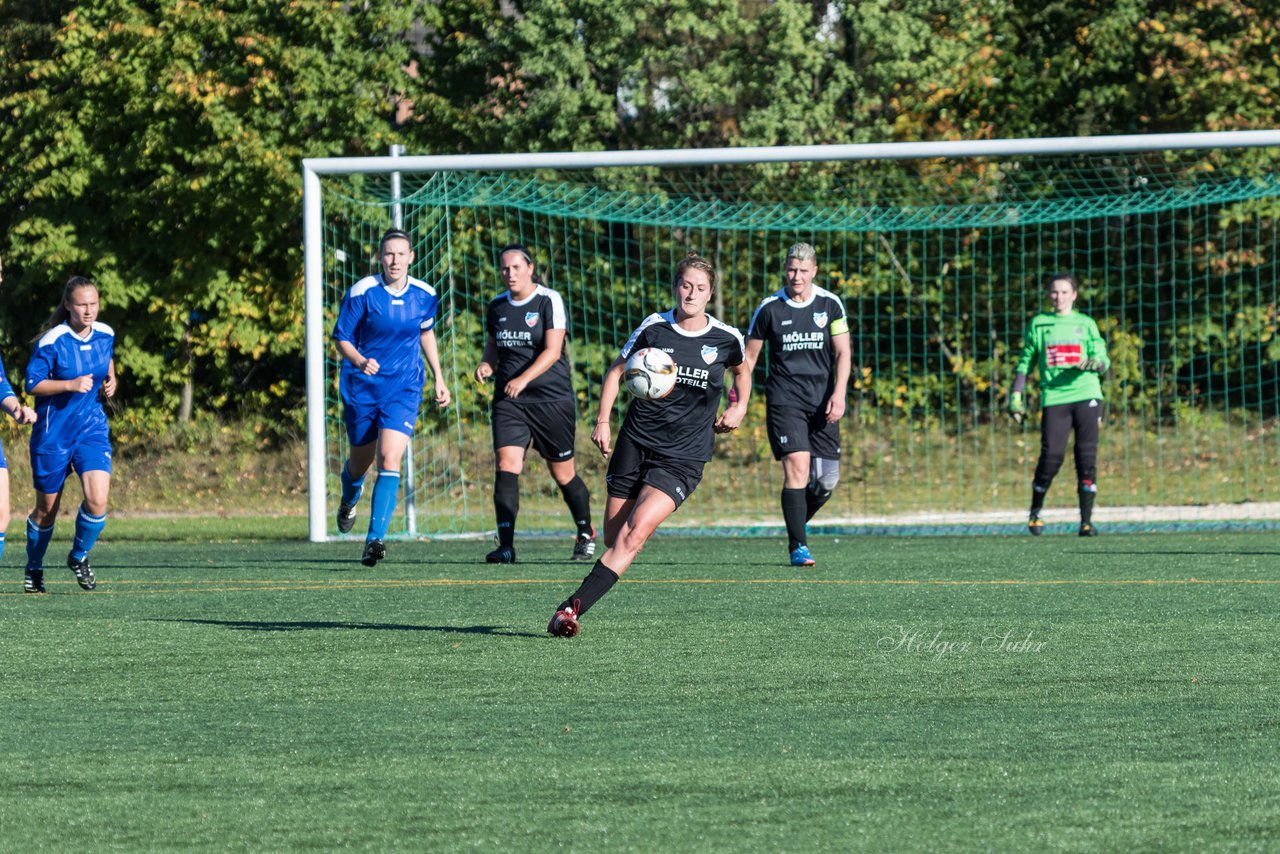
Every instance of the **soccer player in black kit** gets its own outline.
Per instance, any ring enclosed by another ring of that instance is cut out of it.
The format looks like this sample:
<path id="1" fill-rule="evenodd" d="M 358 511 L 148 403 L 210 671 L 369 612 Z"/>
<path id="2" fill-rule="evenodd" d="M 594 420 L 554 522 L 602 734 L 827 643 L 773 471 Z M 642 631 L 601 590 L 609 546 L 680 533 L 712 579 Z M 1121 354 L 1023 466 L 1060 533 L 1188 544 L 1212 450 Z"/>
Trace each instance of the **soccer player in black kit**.
<path id="1" fill-rule="evenodd" d="M 753 368 L 766 342 L 769 347 L 766 398 L 767 429 L 773 455 L 782 462 L 784 473 L 781 506 L 789 541 L 789 558 L 792 566 L 813 566 L 815 562 L 807 543 L 806 524 L 830 498 L 839 478 L 840 422 L 845 412 L 851 353 L 847 316 L 840 297 L 812 284 L 817 271 L 816 252 L 808 243 L 797 243 L 789 249 L 783 269 L 784 287 L 761 302 L 752 319 L 746 339 L 746 363 Z"/>
<path id="2" fill-rule="evenodd" d="M 490 415 L 496 461 L 494 501 L 499 546 L 485 556 L 488 563 L 515 563 L 514 534 L 519 505 L 519 479 L 530 442 L 543 457 L 562 494 L 577 529 L 572 560 L 590 560 L 595 552 L 595 533 L 590 520 L 590 492 L 575 470 L 574 455 L 577 414 L 566 347 L 567 317 L 562 296 L 542 284 L 529 251 L 515 243 L 499 252 L 499 273 L 508 289 L 491 301 L 486 316 L 487 341 L 475 377 L 480 383 L 494 376 L 496 386 Z"/>
<path id="3" fill-rule="evenodd" d="M 654 531 L 691 495 L 701 480 L 704 464 L 711 459 L 715 433 L 729 432 L 740 426 L 752 388 L 750 372 L 744 364 L 744 343 L 740 332 L 705 313 L 716 286 L 716 271 L 711 262 L 692 254 L 678 264 L 672 281 L 676 308 L 648 316 L 630 336 L 604 378 L 593 441 L 606 458 L 612 454 L 606 479 L 608 495 L 604 523 L 605 551 L 575 592 L 557 608 L 547 628 L 552 635 L 571 638 L 578 633 L 580 617 L 613 587 L 619 576 L 626 571 Z M 632 399 L 614 447 L 609 420 L 619 389 L 626 359 L 636 350 L 653 347 L 668 352 L 677 366 L 678 381 L 671 393 L 659 400 Z M 736 399 L 717 417 L 726 371 L 732 374 Z"/>

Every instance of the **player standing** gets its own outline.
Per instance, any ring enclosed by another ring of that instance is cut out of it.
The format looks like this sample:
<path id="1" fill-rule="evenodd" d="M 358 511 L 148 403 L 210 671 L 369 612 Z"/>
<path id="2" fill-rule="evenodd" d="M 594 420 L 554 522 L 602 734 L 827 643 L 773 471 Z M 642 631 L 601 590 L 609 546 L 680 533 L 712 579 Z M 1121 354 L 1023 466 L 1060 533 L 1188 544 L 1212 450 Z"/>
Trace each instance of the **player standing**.
<path id="1" fill-rule="evenodd" d="M 788 535 L 791 566 L 813 566 L 815 562 L 807 543 L 806 524 L 830 498 L 839 479 L 840 422 L 845 412 L 851 353 L 847 315 L 840 297 L 812 284 L 817 271 L 816 251 L 808 243 L 798 243 L 789 248 L 783 268 L 784 287 L 763 300 L 753 316 L 746 339 L 746 364 L 752 370 L 766 342 L 769 347 L 766 387 L 768 436 L 775 459 L 782 461 L 785 476 L 780 505 Z"/>
<path id="2" fill-rule="evenodd" d="M 82 590 L 94 590 L 96 583 L 88 556 L 105 526 L 112 468 L 112 455 L 108 423 L 99 395 L 112 398 L 117 388 L 114 360 L 114 333 L 110 326 L 99 322 L 99 291 L 90 279 L 76 275 L 67 281 L 59 305 L 42 327 L 26 370 L 25 389 L 37 398 L 35 410 L 39 423 L 32 432 L 29 445 L 36 502 L 27 522 L 27 560 L 24 582 L 25 592 L 44 593 L 43 562 L 53 531 L 67 474 L 74 470 L 80 477 L 83 499 L 76 517 L 74 540 L 66 561 Z"/>
<path id="3" fill-rule="evenodd" d="M 744 363 L 744 343 L 739 331 L 705 313 L 716 286 L 716 270 L 709 261 L 692 254 L 677 265 L 672 283 L 676 308 L 648 316 L 630 336 L 604 377 L 593 441 L 605 456 L 612 454 L 606 479 L 608 494 L 604 523 L 605 551 L 576 591 L 557 608 L 547 628 L 551 634 L 564 637 L 577 635 L 580 617 L 613 587 L 619 576 L 626 571 L 654 531 L 691 495 L 700 482 L 705 463 L 711 459 L 715 433 L 736 430 L 744 417 L 751 388 L 751 374 Z M 670 394 L 659 400 L 632 399 L 613 448 L 609 417 L 617 397 L 626 359 L 636 350 L 653 346 L 670 354 L 678 369 L 678 381 Z M 726 370 L 733 374 L 736 398 L 717 419 Z"/>
<path id="4" fill-rule="evenodd" d="M 344 533 L 352 529 L 365 476 L 377 456 L 378 472 L 373 491 L 368 531 L 361 562 L 370 568 L 387 555 L 384 540 L 397 502 L 402 459 L 415 430 L 425 379 L 422 361 L 424 354 L 434 379 L 434 400 L 443 407 L 452 400 L 440 366 L 434 326 L 439 301 L 434 287 L 407 274 L 414 257 L 408 233 L 394 228 L 383 235 L 378 246 L 382 272 L 359 280 L 346 292 L 331 336 L 343 359 L 340 378 L 345 423 L 350 450 L 341 473 L 342 491 L 336 525 Z"/>
<path id="5" fill-rule="evenodd" d="M 491 301 L 486 314 L 487 341 L 474 377 L 479 382 L 495 377 L 495 391 L 490 414 L 496 467 L 494 501 L 499 546 L 485 556 L 488 563 L 515 563 L 514 535 L 519 506 L 519 479 L 530 442 L 544 459 L 561 492 L 577 530 L 572 560 L 590 560 L 595 551 L 595 533 L 590 519 L 590 492 L 576 472 L 574 457 L 577 415 L 566 346 L 567 316 L 561 295 L 543 284 L 526 247 L 513 243 L 499 252 L 499 274 L 508 289 Z"/>
<path id="6" fill-rule="evenodd" d="M 1044 526 L 1040 516 L 1047 491 L 1063 462 L 1068 435 L 1075 430 L 1074 458 L 1081 518 L 1079 536 L 1097 536 L 1091 519 L 1096 493 L 1096 456 L 1103 413 L 1100 377 L 1110 368 L 1106 345 L 1093 319 L 1072 309 L 1079 291 L 1076 279 L 1071 274 L 1057 273 L 1048 276 L 1047 295 L 1054 310 L 1037 314 L 1026 330 L 1007 409 L 1019 424 L 1027 411 L 1023 396 L 1028 372 L 1034 363 L 1038 367 L 1041 393 L 1041 449 L 1034 476 L 1028 525 L 1031 535 L 1041 536 Z"/>

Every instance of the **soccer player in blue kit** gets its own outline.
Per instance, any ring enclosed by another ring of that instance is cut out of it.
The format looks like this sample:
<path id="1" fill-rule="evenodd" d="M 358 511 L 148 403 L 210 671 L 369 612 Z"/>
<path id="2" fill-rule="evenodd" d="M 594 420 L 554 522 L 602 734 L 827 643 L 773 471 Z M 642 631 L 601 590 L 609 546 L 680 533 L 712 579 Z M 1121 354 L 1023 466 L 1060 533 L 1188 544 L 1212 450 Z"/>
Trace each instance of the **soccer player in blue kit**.
<path id="1" fill-rule="evenodd" d="M 30 407 L 23 405 L 16 395 L 7 377 L 2 361 L 0 361 L 0 407 L 19 424 L 33 424 L 37 419 L 36 413 Z M 5 534 L 10 520 L 9 481 L 7 463 L 2 446 L 0 446 L 0 557 L 4 552 Z M 31 589 L 26 592 L 43 592 L 43 583 L 39 589 Z M 2 265 L 0 265 L 0 282 L 3 275 Z"/>
<path id="2" fill-rule="evenodd" d="M 37 420 L 37 415 L 33 409 L 22 404 L 16 395 L 8 379 L 2 362 L 0 362 L 0 408 L 19 424 L 34 424 Z M 7 463 L 2 447 L 0 447 L 0 556 L 3 555 L 5 536 L 10 519 L 9 482 Z M 33 584 L 26 592 L 45 592 L 42 581 L 38 584 Z"/>
<path id="3" fill-rule="evenodd" d="M 41 330 L 26 370 L 25 389 L 37 399 L 35 410 L 38 420 L 29 443 L 36 503 L 27 521 L 27 561 L 23 590 L 34 593 L 44 593 L 43 559 L 51 539 L 66 478 L 73 470 L 79 475 L 84 499 L 76 516 L 74 540 L 66 561 L 82 590 L 93 590 L 97 584 L 88 557 L 105 525 L 112 467 L 112 455 L 108 423 L 99 395 L 110 399 L 117 388 L 114 360 L 114 331 L 99 320 L 99 291 L 90 279 L 76 275 L 67 281 L 60 303 Z"/>
<path id="4" fill-rule="evenodd" d="M 576 591 L 557 608 L 547 628 L 552 635 L 571 638 L 578 633 L 580 617 L 613 587 L 618 578 L 629 567 L 654 531 L 690 496 L 701 481 L 704 464 L 711 459 L 715 434 L 736 430 L 745 414 L 751 390 L 751 372 L 744 362 L 744 340 L 738 330 L 705 313 L 716 286 L 716 271 L 710 261 L 692 254 L 677 265 L 673 282 L 674 309 L 648 316 L 630 336 L 604 378 L 593 441 L 605 457 L 612 455 L 608 469 L 604 535 L 606 549 Z M 653 347 L 668 352 L 677 366 L 678 380 L 672 392 L 660 400 L 632 399 L 614 447 L 609 417 L 617 397 L 626 359 L 636 350 Z M 717 418 L 726 372 L 732 374 L 735 398 Z"/>
<path id="5" fill-rule="evenodd" d="M 373 489 L 368 532 L 360 563 L 371 568 L 386 556 L 385 538 L 398 498 L 401 461 L 415 430 L 425 378 L 421 356 L 425 356 L 434 378 L 434 400 L 443 407 L 452 400 L 440 364 L 434 326 L 439 299 L 433 287 L 407 274 L 414 257 L 408 233 L 394 228 L 383 235 L 378 248 L 383 272 L 360 279 L 345 294 L 332 335 L 343 360 L 339 382 L 350 454 L 341 472 L 342 492 L 337 515 L 338 530 L 345 533 L 353 527 L 366 473 L 377 457 L 378 473 Z"/>

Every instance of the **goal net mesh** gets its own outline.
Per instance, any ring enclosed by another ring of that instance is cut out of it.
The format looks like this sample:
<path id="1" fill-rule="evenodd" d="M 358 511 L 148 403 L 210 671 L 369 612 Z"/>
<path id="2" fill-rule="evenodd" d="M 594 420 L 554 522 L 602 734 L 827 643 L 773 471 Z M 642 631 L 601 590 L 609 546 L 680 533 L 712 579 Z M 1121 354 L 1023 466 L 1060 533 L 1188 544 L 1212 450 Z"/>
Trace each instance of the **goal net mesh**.
<path id="1" fill-rule="evenodd" d="M 759 300 L 781 286 L 780 268 L 790 244 L 808 241 L 820 252 L 817 284 L 843 297 L 850 318 L 853 358 L 839 487 L 815 524 L 818 529 L 975 530 L 1012 526 L 1024 518 L 1039 442 L 1035 377 L 1029 385 L 1030 421 L 1018 427 L 1003 414 L 1023 331 L 1031 315 L 1044 308 L 1043 275 L 1070 270 L 1082 283 L 1077 308 L 1095 318 L 1109 346 L 1113 367 L 1104 380 L 1106 418 L 1099 454 L 1099 521 L 1123 526 L 1273 518 L 1280 495 L 1278 462 L 1277 217 L 1280 201 L 1275 149 L 1071 157 L 985 158 L 546 171 L 404 173 L 395 197 L 389 175 L 328 176 L 322 185 L 325 330 L 330 330 L 345 288 L 376 268 L 377 239 L 399 213 L 418 257 L 410 273 L 434 285 L 442 297 L 437 329 L 454 404 L 443 411 L 425 403 L 413 446 L 410 506 L 417 533 L 438 534 L 492 530 L 493 459 L 487 414 L 493 388 L 471 379 L 484 344 L 484 307 L 503 287 L 496 273 L 496 250 L 513 241 L 530 247 L 545 282 L 564 296 L 580 421 L 576 457 L 598 515 L 603 504 L 605 463 L 588 441 L 602 376 L 630 331 L 649 313 L 671 307 L 671 269 L 690 250 L 712 258 L 723 278 L 709 312 L 744 331 Z M 762 394 L 756 394 L 741 430 L 719 438 L 701 487 L 671 523 L 701 529 L 777 526 L 781 468 L 769 454 Z M 568 514 L 542 461 L 531 450 L 521 481 L 520 531 L 572 532 Z M 334 352 L 329 349 L 325 386 L 329 507 L 335 507 L 345 446 Z M 1074 518 L 1075 481 L 1069 457 L 1046 503 L 1050 523 Z"/>

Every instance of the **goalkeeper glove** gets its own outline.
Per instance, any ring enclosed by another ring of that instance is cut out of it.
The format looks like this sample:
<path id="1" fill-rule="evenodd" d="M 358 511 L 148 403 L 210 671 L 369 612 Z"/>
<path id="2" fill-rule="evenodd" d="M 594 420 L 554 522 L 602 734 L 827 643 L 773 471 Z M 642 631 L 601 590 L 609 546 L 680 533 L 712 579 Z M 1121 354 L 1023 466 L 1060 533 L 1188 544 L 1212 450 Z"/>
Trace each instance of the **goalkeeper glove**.
<path id="1" fill-rule="evenodd" d="M 1009 397 L 1008 404 L 1008 411 L 1015 423 L 1021 424 L 1024 418 L 1026 410 L 1023 394 L 1022 392 L 1012 392 Z"/>
<path id="2" fill-rule="evenodd" d="M 1083 361 L 1077 366 L 1079 370 L 1101 374 L 1105 372 L 1108 367 L 1106 363 L 1098 359 L 1091 358 Z"/>

